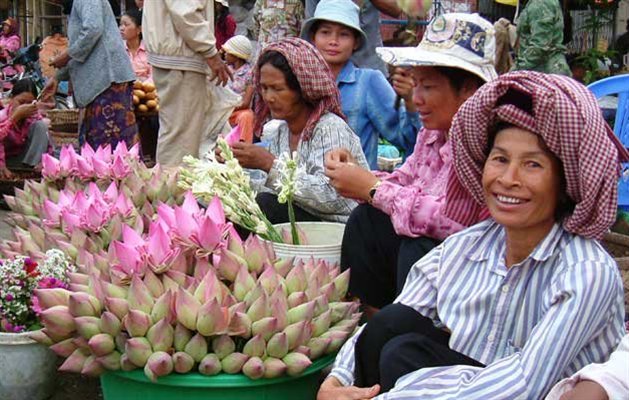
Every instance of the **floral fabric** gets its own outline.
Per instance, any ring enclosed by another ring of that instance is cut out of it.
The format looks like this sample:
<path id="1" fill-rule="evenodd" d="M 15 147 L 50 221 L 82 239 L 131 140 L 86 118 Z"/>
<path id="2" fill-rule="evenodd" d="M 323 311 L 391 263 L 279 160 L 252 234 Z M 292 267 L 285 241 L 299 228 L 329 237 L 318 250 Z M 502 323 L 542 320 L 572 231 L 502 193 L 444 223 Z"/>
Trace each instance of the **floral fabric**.
<path id="1" fill-rule="evenodd" d="M 228 82 L 228 87 L 237 94 L 242 95 L 247 87 L 252 84 L 252 65 L 247 62 L 238 69 L 233 72 L 233 80 Z"/>
<path id="2" fill-rule="evenodd" d="M 302 21 L 304 18 L 304 7 L 301 0 L 257 0 L 254 7 L 253 16 L 254 20 L 253 35 L 258 41 L 259 48 L 263 49 L 269 44 L 285 38 L 296 37 L 300 35 Z"/>

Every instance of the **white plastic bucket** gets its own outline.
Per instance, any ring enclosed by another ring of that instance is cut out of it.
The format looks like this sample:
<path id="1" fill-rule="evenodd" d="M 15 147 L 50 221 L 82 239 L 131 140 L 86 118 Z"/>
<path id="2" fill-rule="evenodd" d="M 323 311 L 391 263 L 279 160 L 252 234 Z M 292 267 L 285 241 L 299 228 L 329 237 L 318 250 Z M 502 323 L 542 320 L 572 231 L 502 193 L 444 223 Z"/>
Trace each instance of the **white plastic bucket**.
<path id="1" fill-rule="evenodd" d="M 343 223 L 321 222 L 298 222 L 297 224 L 306 235 L 307 241 L 307 245 L 296 245 L 280 243 L 271 243 L 278 258 L 290 258 L 295 257 L 295 261 L 301 260 L 306 261 L 312 257 L 316 260 L 321 259 L 333 263 L 340 264 L 342 239 L 345 227 Z M 285 228 L 290 229 L 290 223 L 279 224 L 274 225 L 278 232 Z"/>

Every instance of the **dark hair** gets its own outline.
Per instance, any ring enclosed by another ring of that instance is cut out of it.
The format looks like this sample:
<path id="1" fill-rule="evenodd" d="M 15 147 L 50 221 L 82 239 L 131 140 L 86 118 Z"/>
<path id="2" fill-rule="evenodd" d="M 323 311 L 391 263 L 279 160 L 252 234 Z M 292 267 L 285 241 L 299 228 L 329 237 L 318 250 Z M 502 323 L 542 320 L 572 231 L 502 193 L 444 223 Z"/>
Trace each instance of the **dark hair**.
<path id="1" fill-rule="evenodd" d="M 36 86 L 32 80 L 27 78 L 25 78 L 17 81 L 13 86 L 10 95 L 12 98 L 26 92 L 30 92 L 35 98 L 38 95 Z"/>
<path id="2" fill-rule="evenodd" d="M 301 93 L 301 87 L 286 58 L 280 52 L 274 51 L 267 51 L 262 54 L 257 64 L 258 72 L 264 65 L 269 64 L 282 72 L 284 76 L 288 86 L 292 90 Z"/>
<path id="3" fill-rule="evenodd" d="M 123 15 L 129 17 L 136 26 L 141 27 L 142 25 L 142 11 L 138 10 L 140 9 L 130 9 L 126 11 Z"/>
<path id="4" fill-rule="evenodd" d="M 53 25 L 51 29 L 51 35 L 57 34 L 63 34 L 63 27 L 60 25 Z"/>
<path id="5" fill-rule="evenodd" d="M 312 25 L 309 32 L 308 31 L 309 36 L 313 39 L 315 34 L 323 23 L 331 23 L 343 26 L 351 30 L 356 40 L 359 44 L 360 45 L 362 38 L 361 34 L 356 30 L 350 27 L 337 22 L 324 20 L 316 20 Z"/>
<path id="6" fill-rule="evenodd" d="M 441 74 L 447 78 L 450 83 L 452 87 L 458 94 L 467 82 L 471 82 L 473 84 L 478 88 L 482 86 L 485 82 L 482 78 L 475 74 L 461 68 L 440 66 L 433 67 Z"/>

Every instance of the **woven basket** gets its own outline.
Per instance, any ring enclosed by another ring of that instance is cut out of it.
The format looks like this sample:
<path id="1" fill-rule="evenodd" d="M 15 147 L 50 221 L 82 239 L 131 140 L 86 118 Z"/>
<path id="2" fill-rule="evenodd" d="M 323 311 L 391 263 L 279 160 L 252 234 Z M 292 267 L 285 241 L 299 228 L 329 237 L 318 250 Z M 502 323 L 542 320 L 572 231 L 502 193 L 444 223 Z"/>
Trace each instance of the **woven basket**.
<path id="1" fill-rule="evenodd" d="M 50 110 L 46 112 L 47 117 L 51 120 L 51 129 L 56 131 L 63 132 L 78 132 L 79 116 L 79 109 L 64 109 L 62 110 Z"/>
<path id="2" fill-rule="evenodd" d="M 79 136 L 78 132 L 67 132 L 52 130 L 49 131 L 50 137 L 55 147 L 55 148 L 59 149 L 66 145 L 72 145 L 75 150 L 79 150 Z"/>
<path id="3" fill-rule="evenodd" d="M 628 314 L 629 312 L 629 236 L 612 232 L 607 232 L 604 237 L 602 244 L 610 254 L 614 257 L 619 269 L 623 280 L 625 300 L 625 309 Z"/>

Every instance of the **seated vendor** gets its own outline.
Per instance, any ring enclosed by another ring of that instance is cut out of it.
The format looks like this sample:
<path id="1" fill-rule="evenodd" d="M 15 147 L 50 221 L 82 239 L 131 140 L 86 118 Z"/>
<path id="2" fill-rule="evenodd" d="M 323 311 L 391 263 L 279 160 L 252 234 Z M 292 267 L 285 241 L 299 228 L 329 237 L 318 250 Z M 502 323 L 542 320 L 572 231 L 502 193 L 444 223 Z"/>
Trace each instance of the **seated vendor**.
<path id="1" fill-rule="evenodd" d="M 9 104 L 0 111 L 0 178 L 10 178 L 12 174 L 7 165 L 13 165 L 22 167 L 39 168 L 42 156 L 48 149 L 50 143 L 48 132 L 48 126 L 43 120 L 42 116 L 39 112 L 36 100 L 37 90 L 34 83 L 29 79 L 23 79 L 16 82 L 11 90 Z"/>
<path id="2" fill-rule="evenodd" d="M 492 217 L 448 238 L 412 267 L 402 292 L 393 304 L 384 308 L 344 345 L 337 357 L 335 367 L 320 389 L 318 400 L 343 398 L 344 394 L 360 392 L 355 398 L 398 399 L 542 399 L 559 379 L 571 375 L 589 363 L 605 361 L 624 336 L 624 307 L 622 282 L 615 261 L 598 242 L 615 220 L 620 162 L 629 160 L 629 155 L 604 121 L 593 94 L 571 78 L 528 71 L 509 72 L 480 88 L 457 112 L 450 131 L 454 167 L 447 184 L 445 214 L 464 225 L 474 220 L 486 208 Z"/>
<path id="3" fill-rule="evenodd" d="M 240 140 L 249 143 L 253 142 L 254 115 L 251 109 L 251 105 L 254 92 L 254 87 L 252 83 L 252 66 L 250 62 L 252 55 L 253 48 L 249 39 L 242 35 L 237 35 L 232 37 L 224 43 L 221 50 L 224 54 L 225 60 L 232 72 L 234 78 L 226 85 L 235 93 L 242 96 L 241 103 L 236 106 L 229 119 L 229 122 L 232 127 L 240 126 Z"/>
<path id="4" fill-rule="evenodd" d="M 244 168 L 263 170 L 268 174 L 265 185 L 266 193 L 259 193 L 257 200 L 261 208 L 272 223 L 289 222 L 287 205 L 278 203 L 276 186 L 279 181 L 278 158 L 284 153 L 297 153 L 299 164 L 304 167 L 305 173 L 299 180 L 300 189 L 295 198 L 295 215 L 297 221 L 316 221 L 320 220 L 345 222 L 356 205 L 356 201 L 339 195 L 324 174 L 324 155 L 335 148 L 345 148 L 362 168 L 369 168 L 358 138 L 344 120 L 340 105 L 338 91 L 328 65 L 317 50 L 309 43 L 296 37 L 269 44 L 261 54 L 254 70 L 254 83 L 256 91 L 262 99 L 256 106 L 256 127 L 254 132 L 260 132 L 264 123 L 270 117 L 281 122 L 268 140 L 268 148 L 242 142 L 232 145 L 234 155 Z"/>

